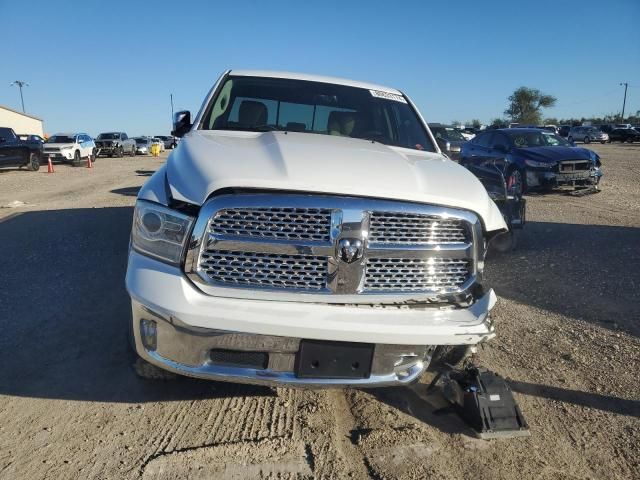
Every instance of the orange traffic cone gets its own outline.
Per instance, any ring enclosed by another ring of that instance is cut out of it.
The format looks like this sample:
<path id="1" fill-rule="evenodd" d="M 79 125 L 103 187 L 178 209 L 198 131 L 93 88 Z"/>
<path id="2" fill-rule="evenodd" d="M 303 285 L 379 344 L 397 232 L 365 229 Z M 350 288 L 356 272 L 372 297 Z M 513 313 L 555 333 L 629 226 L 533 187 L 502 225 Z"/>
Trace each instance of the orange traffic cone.
<path id="1" fill-rule="evenodd" d="M 91 155 L 89 154 L 87 158 L 87 168 L 93 168 L 92 165 Z"/>
<path id="2" fill-rule="evenodd" d="M 55 173 L 51 158 L 51 156 L 49 156 L 48 159 L 48 167 L 47 172 L 50 173 Z"/>

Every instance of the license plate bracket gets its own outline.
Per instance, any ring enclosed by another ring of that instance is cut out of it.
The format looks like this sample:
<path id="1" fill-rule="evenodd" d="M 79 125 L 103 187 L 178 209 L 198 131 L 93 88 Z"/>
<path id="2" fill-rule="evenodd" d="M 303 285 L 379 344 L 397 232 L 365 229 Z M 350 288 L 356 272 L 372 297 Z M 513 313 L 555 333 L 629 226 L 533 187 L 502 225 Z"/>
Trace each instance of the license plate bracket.
<path id="1" fill-rule="evenodd" d="M 295 375 L 299 378 L 356 379 L 365 379 L 370 377 L 374 348 L 374 344 L 312 340 L 301 340 L 296 358 Z"/>

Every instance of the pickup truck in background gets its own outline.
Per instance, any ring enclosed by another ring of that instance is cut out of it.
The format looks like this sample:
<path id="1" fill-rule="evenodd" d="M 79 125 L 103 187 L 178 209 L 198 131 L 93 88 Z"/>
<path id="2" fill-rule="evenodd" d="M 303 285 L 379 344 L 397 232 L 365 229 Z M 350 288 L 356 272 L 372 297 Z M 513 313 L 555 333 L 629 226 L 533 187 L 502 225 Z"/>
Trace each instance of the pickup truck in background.
<path id="1" fill-rule="evenodd" d="M 97 149 L 97 156 L 104 155 L 111 157 L 115 156 L 119 158 L 123 157 L 125 153 L 130 156 L 136 156 L 136 143 L 133 138 L 129 138 L 127 134 L 123 132 L 108 132 L 99 134 L 95 141 Z"/>
<path id="2" fill-rule="evenodd" d="M 0 167 L 6 167 L 10 166 L 19 167 L 26 166 L 28 170 L 35 171 L 39 170 L 42 157 L 43 146 L 42 142 L 35 140 L 23 140 L 19 138 L 11 128 L 4 127 L 0 127 Z"/>

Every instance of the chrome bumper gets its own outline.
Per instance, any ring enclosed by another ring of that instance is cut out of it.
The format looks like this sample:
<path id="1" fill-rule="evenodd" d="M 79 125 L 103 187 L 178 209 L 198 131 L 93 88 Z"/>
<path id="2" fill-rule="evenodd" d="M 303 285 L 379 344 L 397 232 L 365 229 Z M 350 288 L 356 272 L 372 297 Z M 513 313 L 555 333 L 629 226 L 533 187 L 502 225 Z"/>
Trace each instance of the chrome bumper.
<path id="1" fill-rule="evenodd" d="M 168 318 L 132 300 L 133 333 L 137 352 L 143 359 L 161 368 L 181 375 L 212 380 L 275 386 L 324 387 L 376 387 L 406 385 L 418 380 L 429 364 L 435 346 L 376 344 L 374 353 L 371 374 L 368 378 L 354 379 L 298 378 L 295 374 L 295 361 L 301 339 L 297 338 L 241 333 L 192 327 L 173 317 Z M 215 364 L 210 358 L 211 349 L 268 353 L 268 363 L 265 369 Z"/>

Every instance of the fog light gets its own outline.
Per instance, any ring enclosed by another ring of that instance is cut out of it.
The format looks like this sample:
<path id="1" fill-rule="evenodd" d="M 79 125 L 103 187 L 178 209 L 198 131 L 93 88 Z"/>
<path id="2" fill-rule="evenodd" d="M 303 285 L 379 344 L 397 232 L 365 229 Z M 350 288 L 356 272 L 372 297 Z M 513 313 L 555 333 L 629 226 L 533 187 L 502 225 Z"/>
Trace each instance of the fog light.
<path id="1" fill-rule="evenodd" d="M 157 348 L 157 323 L 153 320 L 142 319 L 140 323 L 140 330 L 141 340 L 146 350 L 151 351 L 155 351 Z"/>

